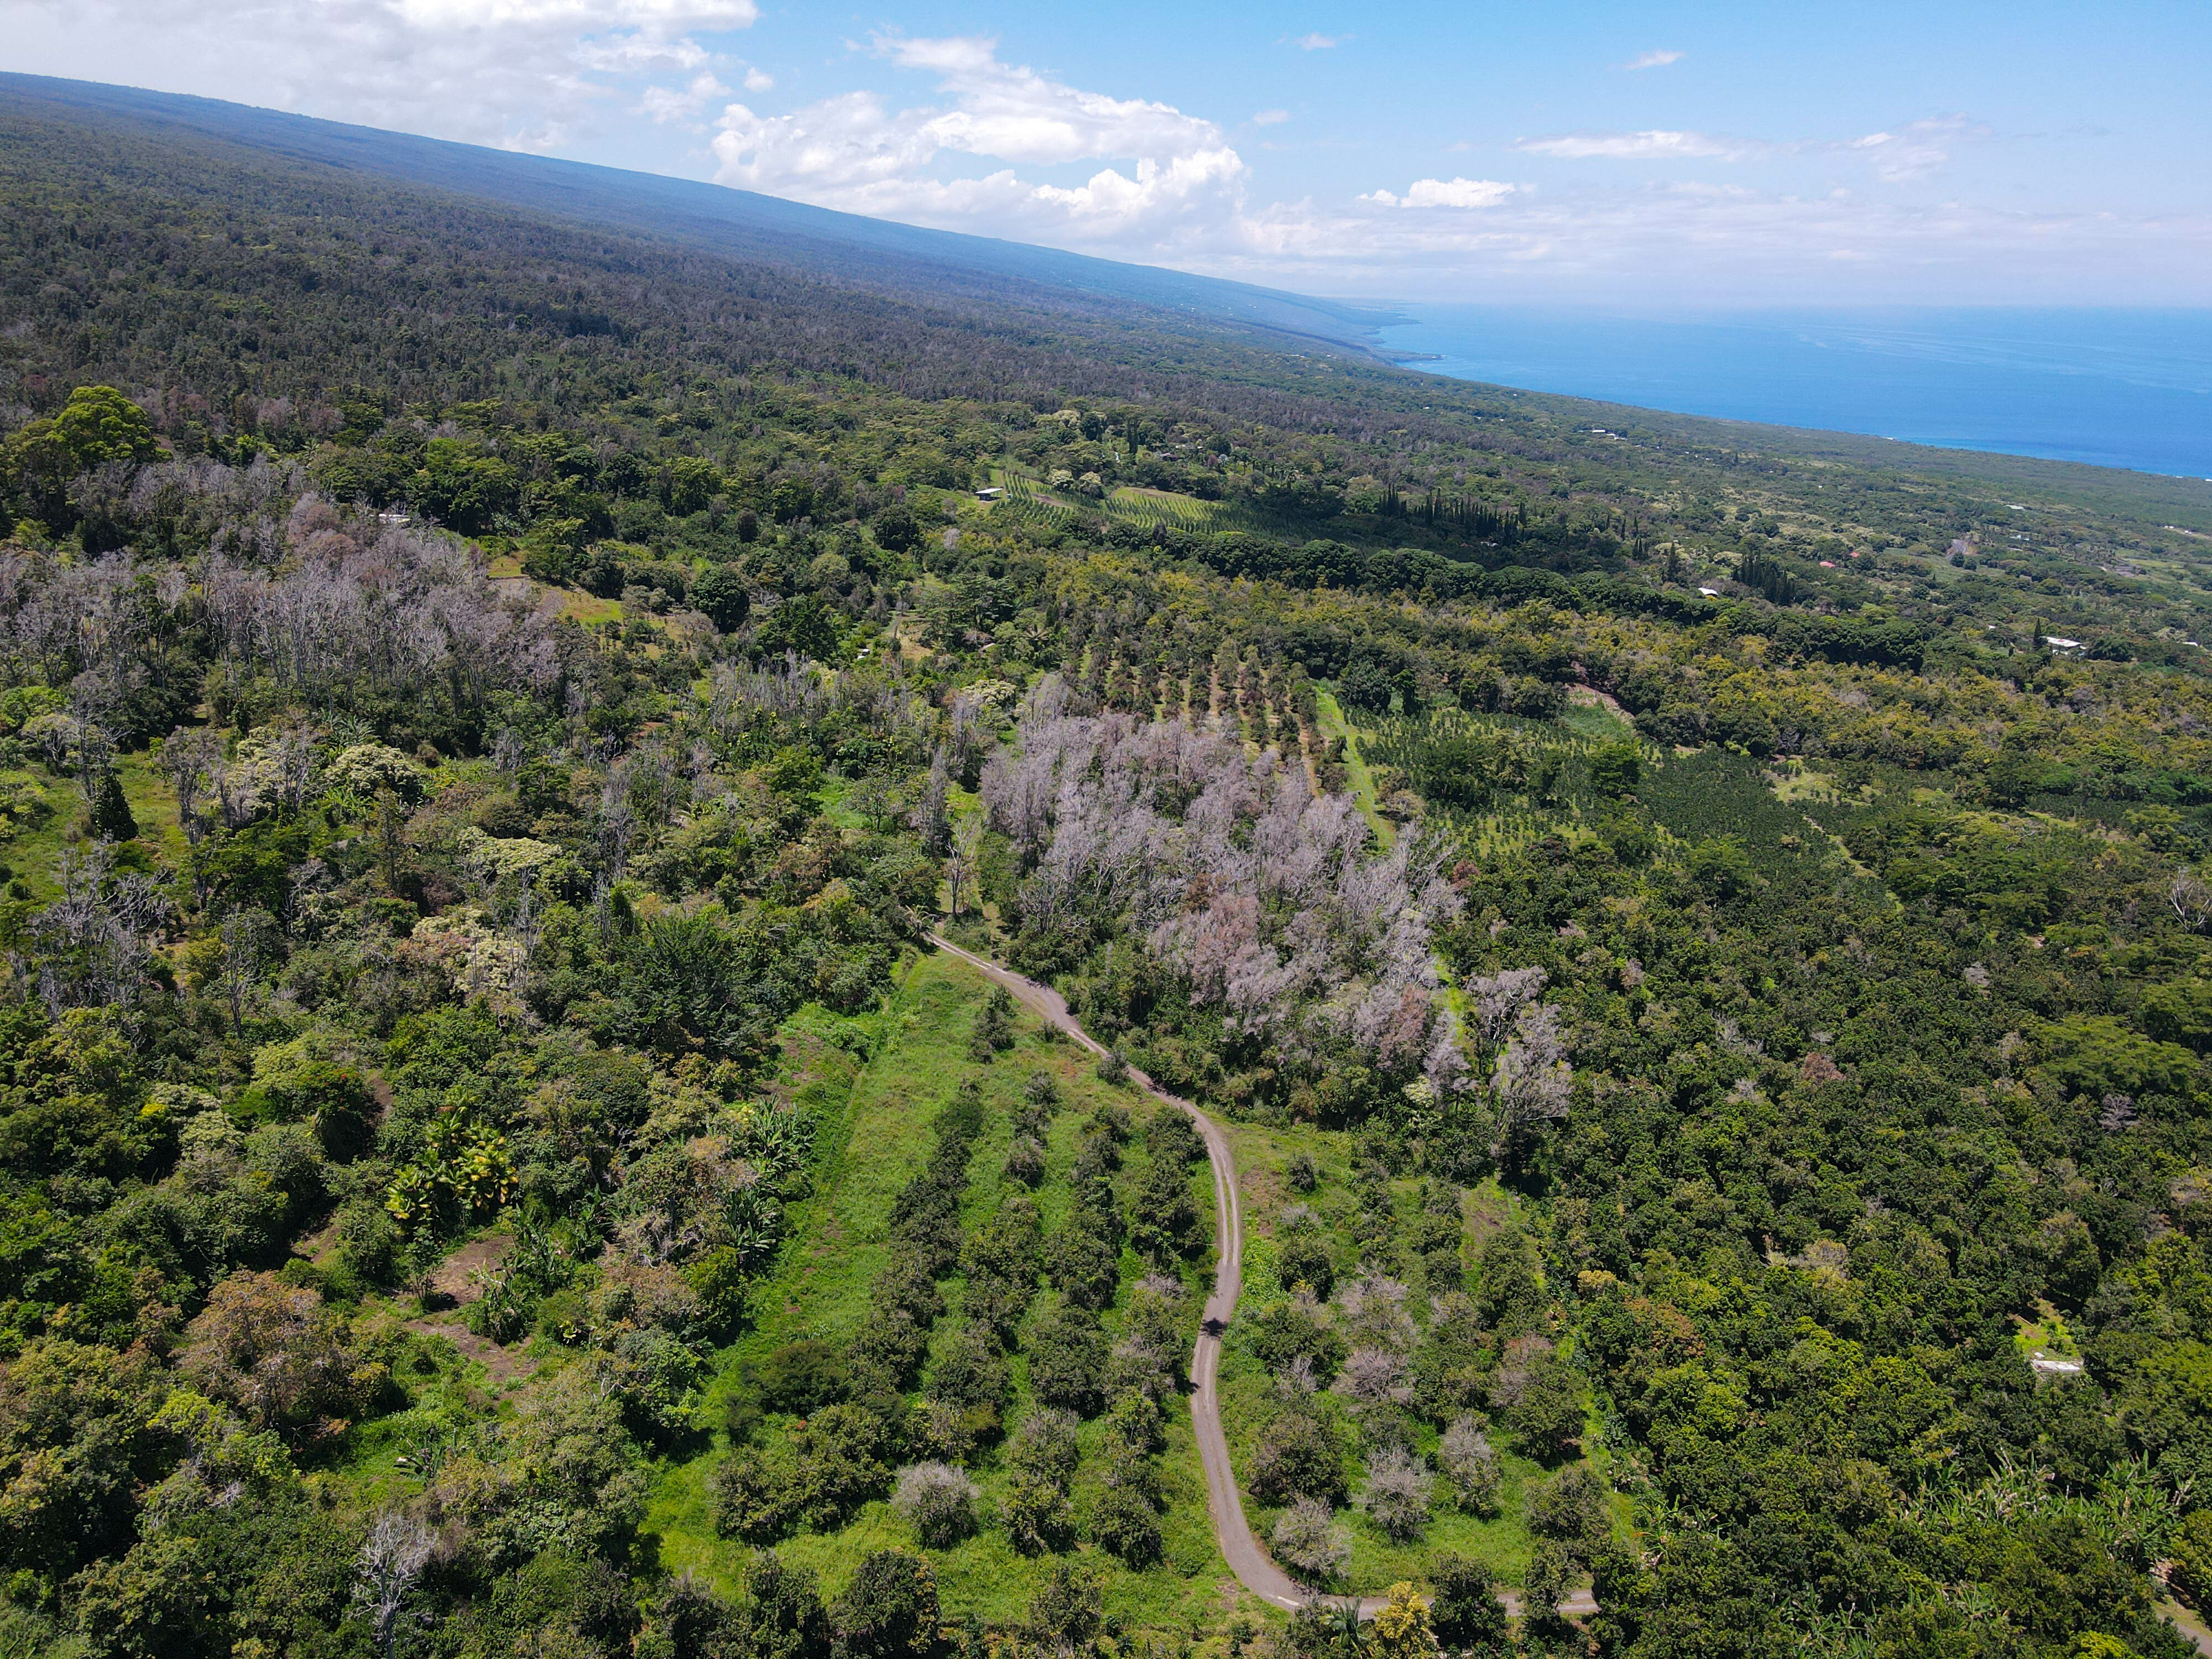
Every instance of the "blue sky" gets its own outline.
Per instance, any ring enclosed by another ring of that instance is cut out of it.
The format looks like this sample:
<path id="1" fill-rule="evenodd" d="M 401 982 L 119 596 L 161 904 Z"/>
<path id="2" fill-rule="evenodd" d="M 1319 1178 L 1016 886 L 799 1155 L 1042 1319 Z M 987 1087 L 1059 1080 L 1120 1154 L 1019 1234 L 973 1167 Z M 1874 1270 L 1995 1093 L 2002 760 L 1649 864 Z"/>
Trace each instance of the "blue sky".
<path id="1" fill-rule="evenodd" d="M 189 91 L 365 123 L 696 177 L 863 212 L 1328 293 L 1433 301 L 1533 301 L 1686 309 L 1802 302 L 2212 305 L 2212 8 L 2200 3 L 1729 5 L 895 4 L 867 12 L 742 0 L 0 0 L 0 64 L 15 69 Z"/>

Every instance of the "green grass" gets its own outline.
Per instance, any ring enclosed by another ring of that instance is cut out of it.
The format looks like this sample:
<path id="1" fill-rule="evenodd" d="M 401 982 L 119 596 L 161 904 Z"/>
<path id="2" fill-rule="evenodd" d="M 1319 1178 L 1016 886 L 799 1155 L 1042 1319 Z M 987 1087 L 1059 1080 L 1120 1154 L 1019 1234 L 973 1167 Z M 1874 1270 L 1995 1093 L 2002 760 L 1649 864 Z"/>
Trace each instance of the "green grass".
<path id="1" fill-rule="evenodd" d="M 1394 844 L 1397 827 L 1380 813 L 1371 770 L 1361 750 L 1362 738 L 1329 690 L 1317 687 L 1316 696 L 1317 730 L 1324 739 L 1339 735 L 1346 738 L 1343 757 L 1350 788 L 1358 808 L 1374 832 L 1381 847 L 1387 850 Z"/>
<path id="2" fill-rule="evenodd" d="M 664 1469 L 647 1521 L 669 1570 L 690 1570 L 724 1589 L 734 1586 L 751 1549 L 714 1535 L 708 1480 L 728 1447 L 718 1422 L 745 1365 L 802 1335 L 849 1341 L 870 1316 L 870 1283 L 888 1256 L 891 1205 L 933 1146 L 932 1118 L 964 1077 L 976 1076 L 983 1090 L 988 1120 L 971 1163 L 963 1221 L 969 1225 L 993 1212 L 1007 1194 L 999 1177 L 1023 1080 L 1035 1068 L 1053 1073 L 1066 1096 L 1054 1119 L 1046 1182 L 1036 1196 L 1048 1234 L 1067 1212 L 1066 1170 L 1076 1155 L 1084 1117 L 1109 1097 L 1136 1109 L 1142 1103 L 1097 1080 L 1087 1056 L 1073 1044 L 1042 1042 L 1025 1016 L 1016 1049 L 979 1066 L 965 1053 L 972 1018 L 987 989 L 979 974 L 950 957 L 921 961 L 872 1023 L 878 1040 L 872 1058 L 854 1072 L 818 1159 L 815 1196 L 793 1210 L 792 1236 L 774 1273 L 755 1289 L 753 1327 L 722 1355 L 704 1413 L 717 1422 L 712 1449 Z M 1164 1562 L 1133 1573 L 1086 1545 L 1079 1555 L 1102 1578 L 1109 1612 L 1133 1627 L 1182 1630 L 1219 1623 L 1236 1595 L 1212 1540 L 1201 1471 L 1187 1411 L 1170 1410 L 1163 1474 Z M 1018 1620 L 1054 1562 L 1014 1553 L 1000 1530 L 990 1526 L 954 1549 L 930 1552 L 948 1615 Z M 783 1559 L 816 1570 L 827 1595 L 838 1593 L 869 1551 L 919 1546 L 888 1502 L 877 1502 L 834 1534 L 800 1533 L 776 1547 Z M 985 1516 L 1006 1480 L 994 1454 L 969 1471 L 983 1492 Z M 1194 1328 L 1209 1265 L 1189 1263 L 1187 1304 Z M 1019 1397 L 1008 1421 L 1017 1421 L 1029 1403 L 1024 1366 L 1013 1365 Z M 1124 1257 L 1122 1302 L 1141 1269 L 1133 1254 Z M 1089 1456 L 1074 1487 L 1079 1516 L 1085 1510 Z M 1193 1172 L 1194 1193 L 1210 1201 L 1210 1189 L 1200 1168 Z M 1086 1455 L 1100 1434 L 1095 1423 L 1083 1431 Z"/>
<path id="3" fill-rule="evenodd" d="M 43 822 L 0 842 L 0 858 L 27 882 L 38 902 L 51 902 L 60 896 L 54 872 L 63 849 L 77 843 L 86 816 L 84 799 L 74 776 L 52 775 L 43 764 L 33 763 L 21 769 L 38 781 L 50 808 Z M 143 750 L 118 755 L 116 763 L 126 799 L 138 826 L 138 840 L 158 862 L 181 868 L 189 848 L 177 822 L 174 795 L 155 757 Z"/>
<path id="4" fill-rule="evenodd" d="M 993 512 L 1036 523 L 1067 523 L 1100 518 L 1146 528 L 1157 526 L 1200 534 L 1238 531 L 1259 533 L 1285 529 L 1285 525 L 1242 503 L 1206 500 L 1182 493 L 1140 486 L 1114 485 L 1100 498 L 1052 489 L 1041 473 L 1015 462 L 1003 460 L 990 468 L 991 482 L 1006 491 L 1002 499 L 992 506 Z"/>
<path id="5" fill-rule="evenodd" d="M 1634 726 L 1601 702 L 1593 700 L 1586 701 L 1572 696 L 1559 717 L 1559 723 L 1577 736 L 1600 744 L 1636 740 Z"/>

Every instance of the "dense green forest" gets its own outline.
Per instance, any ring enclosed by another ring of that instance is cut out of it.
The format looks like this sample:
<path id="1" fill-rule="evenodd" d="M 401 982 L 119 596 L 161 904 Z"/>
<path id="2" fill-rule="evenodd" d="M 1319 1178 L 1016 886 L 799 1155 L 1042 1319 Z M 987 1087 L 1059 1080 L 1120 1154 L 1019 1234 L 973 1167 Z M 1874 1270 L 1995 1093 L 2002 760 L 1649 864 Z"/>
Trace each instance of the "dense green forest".
<path id="1" fill-rule="evenodd" d="M 726 252 L 9 95 L 0 112 L 0 1637 L 9 1654 L 905 1659 L 1023 1651 L 1408 1659 L 1426 1653 L 2182 1656 L 2212 1589 L 2212 511 L 2182 483 L 1694 421 L 1421 378 L 1334 345 L 1047 284 Z M 1217 1547 L 1185 1395 L 1218 1219 L 1198 1134 L 1132 1081 L 1133 1066 L 1227 1126 L 1249 1235 L 1220 1385 L 1234 1471 L 1261 1540 L 1319 1599 L 1292 1617 L 1240 1590 Z M 932 945 L 933 931 L 1053 984 L 1109 1054 L 1095 1060 Z"/>

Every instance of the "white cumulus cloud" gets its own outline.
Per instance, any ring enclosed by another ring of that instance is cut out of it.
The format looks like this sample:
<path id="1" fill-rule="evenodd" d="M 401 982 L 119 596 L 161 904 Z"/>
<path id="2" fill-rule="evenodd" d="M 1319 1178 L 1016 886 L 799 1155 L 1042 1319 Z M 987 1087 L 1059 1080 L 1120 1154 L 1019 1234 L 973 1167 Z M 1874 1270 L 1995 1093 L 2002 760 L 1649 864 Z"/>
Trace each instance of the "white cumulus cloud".
<path id="1" fill-rule="evenodd" d="M 1384 188 L 1363 195 L 1357 199 L 1382 207 L 1423 208 L 1443 208 L 1464 210 L 1486 209 L 1499 205 L 1517 191 L 1511 183 L 1455 177 L 1447 181 L 1431 178 L 1416 180 L 1401 197 Z"/>
<path id="2" fill-rule="evenodd" d="M 897 65 L 935 77 L 938 102 L 895 109 L 872 91 L 854 91 L 778 116 L 730 104 L 714 142 L 719 181 L 845 210 L 915 222 L 1078 240 L 1111 240 L 1158 246 L 1224 232 L 1236 222 L 1247 167 L 1216 124 L 1158 102 L 1086 91 L 998 58 L 995 40 L 977 37 L 920 39 L 885 34 L 872 39 L 872 50 Z M 1073 184 L 1036 172 L 1103 163 Z M 1006 164 L 979 172 L 963 170 L 978 161 Z"/>

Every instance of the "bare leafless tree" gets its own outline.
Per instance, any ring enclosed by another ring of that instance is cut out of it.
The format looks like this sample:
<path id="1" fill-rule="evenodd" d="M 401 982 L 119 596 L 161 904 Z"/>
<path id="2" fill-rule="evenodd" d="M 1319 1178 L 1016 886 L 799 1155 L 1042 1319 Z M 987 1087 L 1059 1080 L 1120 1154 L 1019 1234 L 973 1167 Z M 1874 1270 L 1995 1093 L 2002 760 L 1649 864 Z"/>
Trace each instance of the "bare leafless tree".
<path id="1" fill-rule="evenodd" d="M 234 908 L 223 917 L 218 933 L 222 949 L 215 978 L 231 1010 L 234 1033 L 242 1033 L 244 1002 L 258 982 L 274 928 L 274 918 L 259 908 Z"/>
<path id="2" fill-rule="evenodd" d="M 286 810 L 296 812 L 304 806 L 314 766 L 315 732 L 308 726 L 295 724 L 282 730 L 267 750 L 274 774 L 273 782 L 278 799 Z"/>
<path id="3" fill-rule="evenodd" d="M 390 1659 L 397 1620 L 407 1599 L 435 1552 L 435 1535 L 422 1521 L 402 1510 L 392 1510 L 380 1514 L 372 1526 L 359 1555 L 355 1602 L 369 1612 L 379 1650 Z"/>
<path id="4" fill-rule="evenodd" d="M 215 733 L 204 727 L 178 727 L 161 746 L 161 765 L 170 781 L 176 799 L 179 824 L 191 845 L 197 845 L 205 834 L 208 827 L 200 810 L 204 793 L 210 781 L 210 774 L 221 763 L 221 742 Z"/>
<path id="5" fill-rule="evenodd" d="M 963 894 L 975 883 L 980 869 L 981 848 L 984 828 L 981 818 L 971 813 L 957 821 L 951 832 L 951 849 L 945 861 L 951 915 L 957 921 L 963 912 Z"/>

